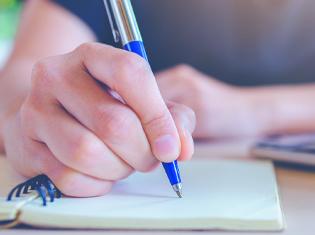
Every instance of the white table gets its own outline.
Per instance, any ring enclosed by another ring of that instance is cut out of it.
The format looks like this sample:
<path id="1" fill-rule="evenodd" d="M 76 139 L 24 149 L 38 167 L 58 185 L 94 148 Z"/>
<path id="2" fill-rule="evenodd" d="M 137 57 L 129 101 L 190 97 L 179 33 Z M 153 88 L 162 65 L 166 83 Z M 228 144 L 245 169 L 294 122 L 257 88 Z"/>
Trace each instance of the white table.
<path id="1" fill-rule="evenodd" d="M 287 227 L 282 233 L 253 233 L 256 234 L 263 234 L 270 235 L 274 234 L 293 235 L 303 234 L 304 235 L 311 235 L 315 234 L 315 171 L 306 172 L 288 168 L 278 167 L 276 169 L 284 214 Z M 231 235 L 235 235 L 244 234 L 244 233 L 233 232 L 207 231 L 200 232 L 196 231 L 181 232 L 171 231 L 107 231 L 92 231 L 88 230 L 84 231 L 68 230 L 42 230 L 26 228 L 22 228 L 18 229 L 0 231 L 0 234 L 5 235 L 34 235 L 41 234 L 45 235 L 54 234 L 60 235 L 81 234 L 91 235 L 95 234 L 118 235 L 147 235 L 151 234 L 172 235 L 178 233 L 188 235 L 204 233 Z M 196 147 L 196 155 L 200 156 L 200 158 L 216 158 L 220 157 L 231 158 L 241 158 L 248 157 L 248 147 L 251 141 L 243 141 L 241 142 L 208 144 L 206 143 L 199 143 Z M 3 172 L 0 172 L 0 176 L 5 177 Z"/>

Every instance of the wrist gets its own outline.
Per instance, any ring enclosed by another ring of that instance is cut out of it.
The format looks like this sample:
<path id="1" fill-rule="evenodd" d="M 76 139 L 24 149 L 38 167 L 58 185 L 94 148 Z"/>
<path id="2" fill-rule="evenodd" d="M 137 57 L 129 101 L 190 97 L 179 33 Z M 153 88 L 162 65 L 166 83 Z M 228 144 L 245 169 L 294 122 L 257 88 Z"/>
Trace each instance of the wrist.
<path id="1" fill-rule="evenodd" d="M 208 86 L 204 86 L 205 90 L 204 95 L 201 99 L 203 102 L 200 109 L 197 109 L 197 127 L 194 135 L 195 137 L 220 138 L 230 138 L 249 137 L 266 135 L 268 133 L 269 117 L 268 107 L 262 97 L 258 97 L 255 88 L 245 88 L 234 86 L 220 85 L 214 88 L 215 84 L 211 84 Z"/>

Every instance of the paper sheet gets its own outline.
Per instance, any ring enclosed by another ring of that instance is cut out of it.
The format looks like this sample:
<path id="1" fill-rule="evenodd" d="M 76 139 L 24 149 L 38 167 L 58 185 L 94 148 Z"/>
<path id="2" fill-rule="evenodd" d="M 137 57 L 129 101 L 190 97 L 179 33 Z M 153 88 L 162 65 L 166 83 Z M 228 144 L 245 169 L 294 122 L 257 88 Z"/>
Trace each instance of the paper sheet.
<path id="1" fill-rule="evenodd" d="M 218 160 L 216 161 L 198 161 L 180 164 L 183 183 L 183 198 L 177 198 L 168 182 L 162 166 L 152 173 L 145 174 L 137 173 L 116 185 L 111 193 L 102 197 L 80 199 L 76 198 L 63 198 L 43 208 L 40 201 L 35 201 L 23 207 L 20 220 L 26 223 L 46 227 L 94 228 L 179 229 L 214 229 L 212 228 L 239 230 L 281 230 L 283 226 L 282 215 L 280 207 L 275 176 L 272 164 L 270 162 Z"/>

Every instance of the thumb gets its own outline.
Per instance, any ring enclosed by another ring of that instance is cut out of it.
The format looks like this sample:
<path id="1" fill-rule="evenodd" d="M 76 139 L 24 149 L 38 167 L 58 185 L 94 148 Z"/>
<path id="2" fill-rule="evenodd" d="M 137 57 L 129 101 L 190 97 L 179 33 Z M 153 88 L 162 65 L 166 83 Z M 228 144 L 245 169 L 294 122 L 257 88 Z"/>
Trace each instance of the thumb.
<path id="1" fill-rule="evenodd" d="M 194 111 L 188 107 L 184 105 L 175 103 L 173 102 L 168 102 L 167 105 L 173 118 L 175 122 L 175 124 L 179 134 L 181 145 L 181 149 L 180 154 L 178 160 L 190 160 L 194 152 L 194 144 L 192 136 L 192 134 L 195 128 L 196 123 L 196 119 Z"/>

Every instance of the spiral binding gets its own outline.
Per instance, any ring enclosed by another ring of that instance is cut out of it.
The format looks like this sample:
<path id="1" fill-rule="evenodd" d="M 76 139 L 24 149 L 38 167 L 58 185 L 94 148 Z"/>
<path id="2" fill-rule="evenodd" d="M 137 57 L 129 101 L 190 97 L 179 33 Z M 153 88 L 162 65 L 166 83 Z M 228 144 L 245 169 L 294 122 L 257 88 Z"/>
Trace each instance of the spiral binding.
<path id="1" fill-rule="evenodd" d="M 15 193 L 15 197 L 20 197 L 22 193 L 23 194 L 26 194 L 33 190 L 37 191 L 38 195 L 42 200 L 43 204 L 43 206 L 47 206 L 47 202 L 46 195 L 48 195 L 50 199 L 50 202 L 53 202 L 55 198 L 60 198 L 62 195 L 61 191 L 57 188 L 49 178 L 49 177 L 43 174 L 36 176 L 18 185 L 12 189 L 8 195 L 7 199 L 8 201 L 12 200 L 12 199 Z"/>

